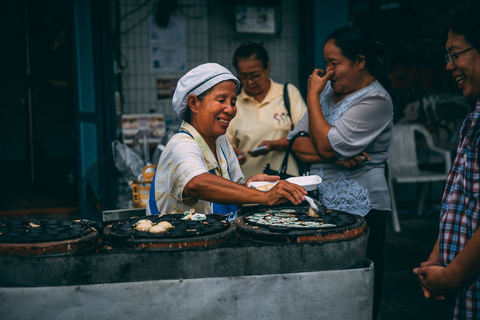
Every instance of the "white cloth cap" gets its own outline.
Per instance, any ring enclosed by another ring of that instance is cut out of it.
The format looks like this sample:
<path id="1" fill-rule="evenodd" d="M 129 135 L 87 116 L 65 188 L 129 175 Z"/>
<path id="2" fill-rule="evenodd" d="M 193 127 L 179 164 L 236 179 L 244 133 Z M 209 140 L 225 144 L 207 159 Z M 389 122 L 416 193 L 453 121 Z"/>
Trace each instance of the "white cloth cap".
<path id="1" fill-rule="evenodd" d="M 193 94 L 197 96 L 203 93 L 219 83 L 228 80 L 232 80 L 235 82 L 237 89 L 237 94 L 240 87 L 240 81 L 226 68 L 216 63 L 207 63 L 198 66 L 186 73 L 178 82 L 173 96 L 172 103 L 174 109 L 181 120 L 183 120 L 187 112 L 188 108 L 187 102 L 189 95 Z"/>

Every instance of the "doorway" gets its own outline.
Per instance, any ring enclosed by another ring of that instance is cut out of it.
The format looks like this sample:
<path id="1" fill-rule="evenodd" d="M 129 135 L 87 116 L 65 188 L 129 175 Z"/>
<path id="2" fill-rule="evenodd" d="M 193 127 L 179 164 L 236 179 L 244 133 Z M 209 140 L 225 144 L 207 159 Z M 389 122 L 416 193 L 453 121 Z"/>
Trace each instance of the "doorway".
<path id="1" fill-rule="evenodd" d="M 0 166 L 3 173 L 0 188 L 0 215 L 58 214 L 62 215 L 75 214 L 78 210 L 78 187 L 76 170 L 75 105 L 73 43 L 72 1 L 54 0 L 24 0 L 5 3 L 7 8 L 3 10 L 4 17 L 0 21 L 0 32 L 9 50 L 1 50 L 0 69 L 3 75 L 1 83 L 3 103 L 0 113 Z"/>

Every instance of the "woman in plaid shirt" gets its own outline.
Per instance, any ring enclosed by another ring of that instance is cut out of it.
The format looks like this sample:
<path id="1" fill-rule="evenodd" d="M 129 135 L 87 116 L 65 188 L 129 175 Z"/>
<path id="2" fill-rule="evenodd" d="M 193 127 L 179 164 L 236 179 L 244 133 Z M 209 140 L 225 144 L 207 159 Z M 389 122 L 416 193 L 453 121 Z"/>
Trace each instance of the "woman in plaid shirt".
<path id="1" fill-rule="evenodd" d="M 422 263 L 420 267 L 414 269 L 414 273 L 418 275 L 426 298 L 445 299 L 452 299 L 452 319 L 480 319 L 480 232 L 478 228 L 480 220 L 480 165 L 479 160 L 480 126 L 480 35 L 478 23 L 480 8 L 480 1 L 476 0 L 457 7 L 450 15 L 450 28 L 446 45 L 446 69 L 452 72 L 452 76 L 465 97 L 476 100 L 476 106 L 468 115 L 461 128 L 456 158 L 449 174 L 442 202 L 439 237 L 427 261 Z"/>

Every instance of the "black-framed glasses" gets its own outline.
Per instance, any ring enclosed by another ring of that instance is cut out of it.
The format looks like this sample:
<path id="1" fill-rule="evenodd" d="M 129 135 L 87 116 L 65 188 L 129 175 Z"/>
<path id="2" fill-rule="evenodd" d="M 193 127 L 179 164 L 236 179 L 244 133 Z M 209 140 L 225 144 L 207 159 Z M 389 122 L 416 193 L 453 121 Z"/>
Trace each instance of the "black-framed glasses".
<path id="1" fill-rule="evenodd" d="M 250 79 L 254 82 L 257 82 L 261 77 L 264 70 L 250 74 L 244 73 L 238 74 L 238 79 L 243 82 L 244 81 L 248 81 L 248 79 Z"/>
<path id="2" fill-rule="evenodd" d="M 444 56 L 446 63 L 450 63 L 451 66 L 454 66 L 455 64 L 455 57 L 459 55 L 475 48 L 474 46 L 473 46 L 469 48 L 459 52 L 455 53 L 453 53 L 447 52 Z"/>

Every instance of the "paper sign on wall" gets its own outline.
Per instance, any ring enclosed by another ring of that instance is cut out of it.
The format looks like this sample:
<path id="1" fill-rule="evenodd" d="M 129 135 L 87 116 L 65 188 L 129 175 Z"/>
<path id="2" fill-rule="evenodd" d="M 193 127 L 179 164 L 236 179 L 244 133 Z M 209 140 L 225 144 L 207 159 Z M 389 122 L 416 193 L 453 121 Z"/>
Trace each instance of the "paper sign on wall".
<path id="1" fill-rule="evenodd" d="M 150 28 L 149 33 L 150 47 L 150 66 L 152 71 L 181 72 L 186 71 L 186 17 L 176 12 L 175 12 L 170 16 L 168 26 L 164 28 L 159 27 L 155 21 L 155 15 L 150 15 Z"/>
<path id="2" fill-rule="evenodd" d="M 140 142 L 144 140 L 146 136 L 148 143 L 159 143 L 161 139 L 165 134 L 165 123 L 163 114 L 131 114 L 127 115 L 122 115 L 122 128 L 123 142 L 126 144 L 132 144 L 136 137 Z"/>

